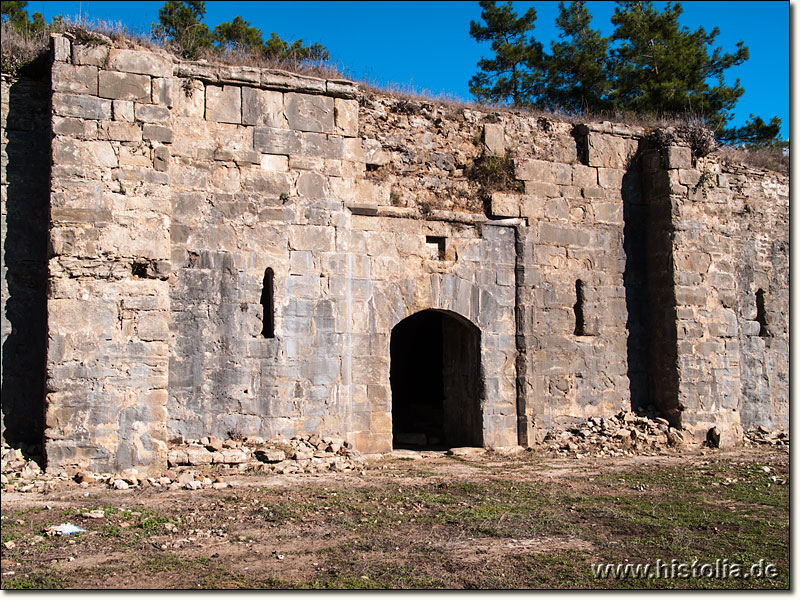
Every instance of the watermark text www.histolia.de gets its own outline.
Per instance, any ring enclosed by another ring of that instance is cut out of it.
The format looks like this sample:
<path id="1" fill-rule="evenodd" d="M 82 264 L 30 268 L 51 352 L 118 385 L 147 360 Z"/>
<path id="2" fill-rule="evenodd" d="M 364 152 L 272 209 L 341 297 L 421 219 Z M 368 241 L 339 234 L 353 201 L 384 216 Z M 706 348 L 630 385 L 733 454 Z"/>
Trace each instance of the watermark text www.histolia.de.
<path id="1" fill-rule="evenodd" d="M 666 561 L 658 559 L 653 563 L 592 563 L 591 568 L 594 577 L 598 579 L 685 579 L 696 578 L 719 579 L 743 579 L 776 578 L 778 574 L 778 566 L 763 559 L 756 563 L 741 563 L 731 562 L 727 559 L 717 559 L 713 562 L 703 562 L 697 559 L 690 562 L 682 562 L 677 559 Z"/>

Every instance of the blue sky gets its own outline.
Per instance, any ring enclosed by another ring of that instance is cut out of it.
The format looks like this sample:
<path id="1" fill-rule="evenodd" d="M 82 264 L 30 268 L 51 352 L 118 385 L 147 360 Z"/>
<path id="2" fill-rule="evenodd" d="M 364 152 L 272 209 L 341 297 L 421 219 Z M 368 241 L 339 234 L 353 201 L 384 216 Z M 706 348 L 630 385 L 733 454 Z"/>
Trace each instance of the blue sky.
<path id="1" fill-rule="evenodd" d="M 321 43 L 329 50 L 332 61 L 350 77 L 380 86 L 396 86 L 401 89 L 470 100 L 467 82 L 476 71 L 476 63 L 483 56 L 490 56 L 489 43 L 477 44 L 468 34 L 470 20 L 479 20 L 480 8 L 476 2 L 277 2 L 229 2 L 207 1 L 205 21 L 210 27 L 239 15 L 261 30 L 266 38 L 272 31 L 285 39 Z M 725 81 L 731 83 L 738 77 L 746 92 L 735 107 L 733 125 L 742 125 L 752 112 L 766 120 L 777 114 L 783 121 L 782 137 L 789 137 L 789 1 L 729 2 L 686 1 L 682 3 L 681 24 L 693 30 L 702 25 L 709 31 L 715 26 L 721 30 L 716 42 L 724 51 L 733 52 L 737 41 L 742 40 L 750 51 L 750 59 L 743 65 L 729 69 Z M 124 24 L 134 31 L 148 31 L 151 23 L 156 22 L 163 1 L 55 1 L 33 0 L 28 3 L 28 13 L 41 12 L 48 21 L 56 14 Z M 555 21 L 559 2 L 514 2 L 516 13 L 523 14 L 531 4 L 537 9 L 535 37 L 547 46 L 556 36 Z M 607 35 L 613 30 L 610 18 L 614 10 L 614 2 L 591 2 L 587 3 L 595 26 Z"/>

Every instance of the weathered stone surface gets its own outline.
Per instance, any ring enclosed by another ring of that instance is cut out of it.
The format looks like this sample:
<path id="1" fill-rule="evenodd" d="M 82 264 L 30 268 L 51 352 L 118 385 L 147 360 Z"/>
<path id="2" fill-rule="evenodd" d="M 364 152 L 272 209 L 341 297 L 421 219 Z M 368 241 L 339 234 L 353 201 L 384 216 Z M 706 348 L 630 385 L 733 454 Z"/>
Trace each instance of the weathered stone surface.
<path id="1" fill-rule="evenodd" d="M 92 45 L 74 44 L 72 47 L 72 62 L 76 65 L 88 65 L 100 67 L 105 65 L 109 52 L 110 48 L 103 44 Z"/>
<path id="2" fill-rule="evenodd" d="M 102 99 L 93 96 L 53 93 L 53 110 L 56 115 L 98 120 L 107 119 L 111 119 L 111 101 Z"/>
<path id="3" fill-rule="evenodd" d="M 627 169 L 631 160 L 638 150 L 638 144 L 636 140 L 617 137 L 612 135 L 590 132 L 588 136 L 588 165 L 595 167 L 606 167 L 616 169 Z"/>
<path id="4" fill-rule="evenodd" d="M 172 62 L 167 58 L 147 51 L 143 51 L 122 49 L 110 49 L 108 59 L 109 68 L 117 71 L 129 73 L 135 73 L 157 77 L 170 77 L 172 74 Z"/>
<path id="5" fill-rule="evenodd" d="M 348 137 L 354 137 L 358 135 L 358 102 L 355 100 L 351 100 L 339 98 L 334 98 L 335 119 L 336 133 Z"/>
<path id="6" fill-rule="evenodd" d="M 112 107 L 113 119 L 116 121 L 120 121 L 133 122 L 135 117 L 134 108 L 134 102 L 123 100 L 113 100 Z"/>
<path id="7" fill-rule="evenodd" d="M 484 135 L 484 143 L 488 151 L 495 156 L 505 156 L 505 138 L 503 126 L 502 124 L 492 124 L 488 123 L 484 125 L 483 137 Z M 525 178 L 517 175 L 521 179 Z"/>
<path id="8" fill-rule="evenodd" d="M 71 45 L 70 40 L 63 36 L 51 36 L 51 43 L 53 51 L 53 60 L 59 62 L 65 62 L 70 59 L 71 49 Z"/>
<path id="9" fill-rule="evenodd" d="M 45 217 L 37 253 L 43 293 L 38 331 L 22 337 L 46 339 L 47 415 L 44 434 L 50 465 L 117 470 L 130 466 L 156 470 L 165 464 L 238 465 L 276 472 L 356 468 L 344 439 L 368 451 L 391 451 L 395 433 L 458 447 L 476 445 L 503 448 L 534 443 L 570 418 L 585 424 L 553 442 L 557 452 L 648 452 L 702 441 L 713 426 L 732 433 L 761 425 L 775 431 L 788 421 L 788 177 L 688 155 L 678 135 L 672 160 L 641 129 L 604 122 L 578 126 L 550 118 L 373 94 L 355 98 L 356 85 L 282 72 L 196 63 L 176 64 L 176 78 L 137 50 L 101 59 L 73 44 L 73 64 L 56 61 L 52 85 L 33 103 L 35 85 L 3 82 L 3 197 L 10 280 L 25 280 L 34 244 L 14 227 L 37 220 L 11 214 L 29 203 L 28 188 L 41 178 L 37 209 Z M 445 398 L 459 398 L 458 410 L 444 404 L 442 431 L 395 430 L 403 399 L 396 381 L 421 382 L 418 370 L 398 378 L 397 332 L 420 315 L 442 320 L 417 329 L 422 341 L 401 343 L 413 358 L 433 348 L 437 356 L 469 356 L 441 369 Z M 481 155 L 513 148 L 515 172 L 479 173 L 471 168 Z M 16 287 L 4 292 L 4 361 L 19 330 L 12 310 Z M 102 89 L 114 102 L 95 95 L 89 74 L 98 67 L 112 75 Z M 459 420 L 471 420 L 470 439 L 446 439 Z M 166 439 L 201 439 L 207 443 L 169 450 Z M 184 485 L 202 476 L 182 482 L 122 478 L 138 485 Z M 33 144 L 29 122 L 39 114 L 41 141 Z M 625 413 L 633 405 L 669 423 Z M 250 436 L 283 441 L 248 447 Z M 425 332 L 441 331 L 442 346 Z"/>
<path id="10" fill-rule="evenodd" d="M 154 78 L 151 83 L 151 91 L 152 89 L 151 99 L 153 103 L 167 106 L 168 108 L 172 108 L 174 103 L 173 103 L 175 79 L 170 77 L 168 78 Z"/>
<path id="11" fill-rule="evenodd" d="M 493 216 L 500 217 L 518 217 L 520 214 L 520 197 L 518 194 L 501 192 L 493 192 L 491 199 L 491 211 Z"/>
<path id="12" fill-rule="evenodd" d="M 134 108 L 135 116 L 136 120 L 146 123 L 164 123 L 168 122 L 170 117 L 169 110 L 165 107 L 155 105 L 135 103 Z"/>
<path id="13" fill-rule="evenodd" d="M 295 93 L 290 92 L 285 95 L 285 111 L 289 127 L 293 130 L 323 133 L 332 133 L 334 129 L 334 99 L 330 97 Z"/>
<path id="14" fill-rule="evenodd" d="M 241 92 L 242 98 L 242 123 L 248 125 L 263 126 L 277 128 L 284 128 L 288 126 L 284 113 L 284 101 L 282 92 L 243 87 Z"/>
<path id="15" fill-rule="evenodd" d="M 171 143 L 173 138 L 173 133 L 170 128 L 153 124 L 147 123 L 143 125 L 142 136 L 144 139 L 156 141 L 164 143 Z"/>
<path id="16" fill-rule="evenodd" d="M 692 169 L 692 158 L 690 148 L 681 146 L 671 146 L 666 149 L 666 165 L 668 169 Z"/>
<path id="17" fill-rule="evenodd" d="M 98 69 L 93 66 L 74 66 L 59 62 L 55 62 L 52 67 L 53 77 L 53 90 L 59 92 L 94 95 L 98 94 Z"/>
<path id="18" fill-rule="evenodd" d="M 205 96 L 206 108 L 206 119 L 222 123 L 232 123 L 237 124 L 242 122 L 242 96 L 241 87 L 237 86 L 206 86 Z"/>
<path id="19" fill-rule="evenodd" d="M 143 102 L 149 102 L 151 98 L 151 80 L 149 76 L 101 70 L 99 74 L 99 96 L 105 98 L 129 100 Z"/>
<path id="20" fill-rule="evenodd" d="M 275 154 L 288 155 L 299 153 L 301 149 L 301 139 L 296 132 L 286 129 L 264 128 L 255 128 L 253 134 L 253 142 L 255 151 L 267 154 Z"/>

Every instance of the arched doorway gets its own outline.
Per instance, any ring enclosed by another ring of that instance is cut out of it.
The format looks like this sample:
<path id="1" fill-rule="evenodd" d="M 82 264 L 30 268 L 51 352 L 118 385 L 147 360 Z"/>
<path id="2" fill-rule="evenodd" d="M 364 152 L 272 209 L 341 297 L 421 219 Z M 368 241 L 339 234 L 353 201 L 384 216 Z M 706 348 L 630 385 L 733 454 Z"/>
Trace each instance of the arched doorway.
<path id="1" fill-rule="evenodd" d="M 480 329 L 466 319 L 454 313 L 437 310 L 424 310 L 406 318 L 393 328 L 390 339 L 393 440 L 393 448 L 483 446 L 481 402 L 482 381 L 480 374 Z"/>

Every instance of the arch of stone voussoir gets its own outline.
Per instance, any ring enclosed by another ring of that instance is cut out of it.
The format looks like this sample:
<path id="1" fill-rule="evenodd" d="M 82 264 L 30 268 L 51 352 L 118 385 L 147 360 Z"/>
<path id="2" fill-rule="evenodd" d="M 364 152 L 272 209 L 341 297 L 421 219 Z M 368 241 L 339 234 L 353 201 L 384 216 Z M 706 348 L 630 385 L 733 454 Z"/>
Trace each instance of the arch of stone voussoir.
<path id="1" fill-rule="evenodd" d="M 501 447 L 517 445 L 516 386 L 516 350 L 514 309 L 513 304 L 504 306 L 496 300 L 491 290 L 453 274 L 432 273 L 421 277 L 396 280 L 375 291 L 371 302 L 376 313 L 376 333 L 385 334 L 385 382 L 387 393 L 389 389 L 389 336 L 393 328 L 406 318 L 424 310 L 446 311 L 470 322 L 480 329 L 481 402 L 483 417 L 483 442 L 486 447 Z"/>

